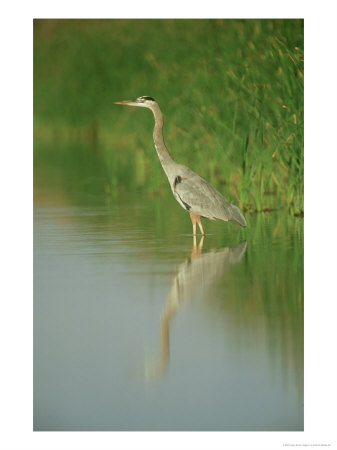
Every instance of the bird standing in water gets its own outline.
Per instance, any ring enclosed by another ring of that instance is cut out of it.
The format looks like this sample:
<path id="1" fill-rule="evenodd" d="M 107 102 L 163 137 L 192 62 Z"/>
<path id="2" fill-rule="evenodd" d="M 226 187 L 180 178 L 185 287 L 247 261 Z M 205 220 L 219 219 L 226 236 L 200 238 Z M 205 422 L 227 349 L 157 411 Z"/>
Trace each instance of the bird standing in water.
<path id="1" fill-rule="evenodd" d="M 186 166 L 176 163 L 170 155 L 165 145 L 163 137 L 163 116 L 158 104 L 152 97 L 142 96 L 135 100 L 131 100 L 115 102 L 117 104 L 135 106 L 148 108 L 153 112 L 155 123 L 153 134 L 153 139 L 158 156 L 164 171 L 169 181 L 174 196 L 180 205 L 189 212 L 193 228 L 193 235 L 196 235 L 196 224 L 198 224 L 201 234 L 205 235 L 201 222 L 201 217 L 207 218 L 212 220 L 219 219 L 226 221 L 232 221 L 244 227 L 247 225 L 244 217 L 238 207 L 229 203 L 222 194 L 201 177 Z"/>

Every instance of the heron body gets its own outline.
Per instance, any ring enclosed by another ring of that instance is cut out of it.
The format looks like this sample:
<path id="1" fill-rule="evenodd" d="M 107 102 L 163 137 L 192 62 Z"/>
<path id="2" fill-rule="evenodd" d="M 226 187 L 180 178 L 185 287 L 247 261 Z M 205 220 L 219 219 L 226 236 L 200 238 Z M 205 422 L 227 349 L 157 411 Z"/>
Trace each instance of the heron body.
<path id="1" fill-rule="evenodd" d="M 238 207 L 229 203 L 221 193 L 219 192 L 205 180 L 186 166 L 177 163 L 173 160 L 166 147 L 163 137 L 163 116 L 158 104 L 152 97 L 143 96 L 133 100 L 116 102 L 116 104 L 144 107 L 150 109 L 153 113 L 155 122 L 153 136 L 155 147 L 161 164 L 170 184 L 171 189 L 174 196 L 180 205 L 189 212 L 193 228 L 193 235 L 196 235 L 196 225 L 197 223 L 203 236 L 205 234 L 201 223 L 201 217 L 207 218 L 212 220 L 219 219 L 226 221 L 232 221 L 246 228 L 246 222 L 244 217 Z"/>

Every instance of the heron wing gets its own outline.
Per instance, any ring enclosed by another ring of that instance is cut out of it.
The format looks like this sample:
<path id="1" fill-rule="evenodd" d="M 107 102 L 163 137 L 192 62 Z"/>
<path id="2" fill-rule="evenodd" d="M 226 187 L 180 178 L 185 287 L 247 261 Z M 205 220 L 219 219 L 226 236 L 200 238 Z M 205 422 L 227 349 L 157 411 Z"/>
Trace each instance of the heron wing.
<path id="1" fill-rule="evenodd" d="M 220 192 L 219 192 L 205 180 L 195 173 L 186 167 L 184 167 L 185 171 L 181 174 L 185 178 L 176 187 L 176 192 L 179 196 L 182 202 L 190 207 L 191 210 L 197 214 L 212 219 L 218 218 L 224 220 L 231 220 L 232 216 L 231 212 L 232 206 Z"/>

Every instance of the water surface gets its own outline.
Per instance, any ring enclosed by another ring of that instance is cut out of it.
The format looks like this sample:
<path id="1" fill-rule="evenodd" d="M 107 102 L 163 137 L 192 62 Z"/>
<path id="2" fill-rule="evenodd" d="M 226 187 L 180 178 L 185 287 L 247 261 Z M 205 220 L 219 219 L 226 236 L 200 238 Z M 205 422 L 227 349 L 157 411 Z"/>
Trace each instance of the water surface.
<path id="1" fill-rule="evenodd" d="M 161 197 L 123 189 L 113 196 L 85 191 L 80 187 L 58 183 L 56 177 L 35 178 L 34 239 L 34 430 L 96 430 L 279 431 L 303 430 L 303 222 L 282 211 L 247 216 L 248 227 L 244 230 L 229 223 L 204 221 L 206 237 L 193 240 L 189 218 L 171 196 L 168 188 Z"/>

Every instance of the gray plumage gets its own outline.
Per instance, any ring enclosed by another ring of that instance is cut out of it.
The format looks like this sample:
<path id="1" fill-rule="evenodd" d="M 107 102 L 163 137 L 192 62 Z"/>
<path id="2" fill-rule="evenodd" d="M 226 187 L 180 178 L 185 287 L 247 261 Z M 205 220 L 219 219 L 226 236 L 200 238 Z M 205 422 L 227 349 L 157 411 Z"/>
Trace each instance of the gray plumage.
<path id="1" fill-rule="evenodd" d="M 163 137 L 163 116 L 158 104 L 152 97 L 143 96 L 131 101 L 126 101 L 116 102 L 116 104 L 120 104 L 150 108 L 153 113 L 155 121 L 153 136 L 155 147 L 162 166 L 168 179 L 174 196 L 181 206 L 188 211 L 189 211 L 193 226 L 193 234 L 196 234 L 196 223 L 198 223 L 200 230 L 204 234 L 200 219 L 200 216 L 213 220 L 218 219 L 226 221 L 232 221 L 244 227 L 247 225 L 244 217 L 238 207 L 229 203 L 221 193 L 219 192 L 205 180 L 186 166 L 176 163 L 170 155 L 165 145 Z"/>

